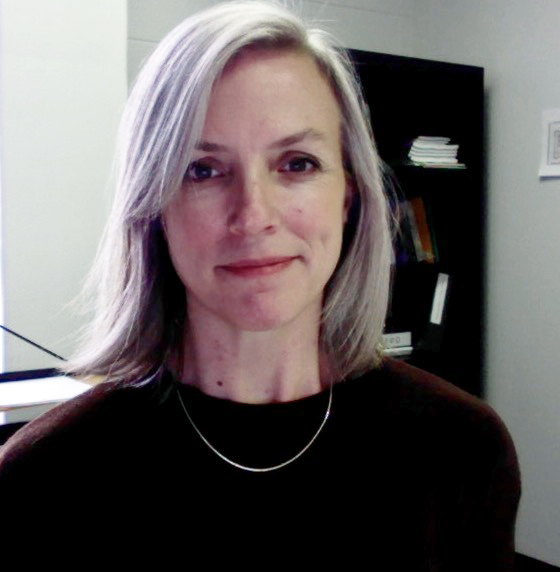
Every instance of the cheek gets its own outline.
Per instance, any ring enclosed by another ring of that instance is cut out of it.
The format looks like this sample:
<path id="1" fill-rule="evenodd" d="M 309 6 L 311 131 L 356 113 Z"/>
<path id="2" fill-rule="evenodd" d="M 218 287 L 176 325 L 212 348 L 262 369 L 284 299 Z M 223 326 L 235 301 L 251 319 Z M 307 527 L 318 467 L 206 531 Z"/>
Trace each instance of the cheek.
<path id="1" fill-rule="evenodd" d="M 310 243 L 315 243 L 317 246 L 329 251 L 339 249 L 342 238 L 342 233 L 344 221 L 344 210 L 342 204 L 334 204 L 331 202 L 314 202 L 313 204 L 297 207 L 293 209 L 290 217 L 292 231 Z"/>
<path id="2" fill-rule="evenodd" d="M 197 268 L 201 265 L 218 236 L 218 230 L 215 217 L 211 213 L 198 209 L 188 209 L 179 204 L 172 204 L 164 216 L 165 233 L 169 251 L 176 270 L 183 280 L 187 274 L 198 272 Z"/>
<path id="3" fill-rule="evenodd" d="M 181 237 L 182 241 L 195 244 L 210 241 L 219 232 L 220 224 L 220 218 L 218 209 L 213 205 L 207 204 L 197 204 L 196 201 L 188 201 L 184 200 L 174 202 L 169 206 L 164 218 L 166 225 L 168 240 L 171 241 L 177 237 Z"/>

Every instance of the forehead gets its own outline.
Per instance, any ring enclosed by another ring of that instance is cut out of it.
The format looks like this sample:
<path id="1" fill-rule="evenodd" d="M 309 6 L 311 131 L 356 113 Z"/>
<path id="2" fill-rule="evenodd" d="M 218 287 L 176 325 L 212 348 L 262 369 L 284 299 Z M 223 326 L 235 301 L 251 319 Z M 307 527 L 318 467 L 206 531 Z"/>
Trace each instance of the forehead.
<path id="1" fill-rule="evenodd" d="M 327 75 L 326 75 L 314 56 L 303 48 L 291 47 L 248 46 L 244 48 L 231 58 L 224 68 L 217 81 L 240 68 L 247 66 L 268 66 L 273 65 L 277 62 L 284 62 L 288 65 L 300 62 L 305 63 L 309 70 L 312 70 L 321 76 L 328 85 Z"/>
<path id="2" fill-rule="evenodd" d="M 284 124 L 307 122 L 314 124 L 308 126 L 340 129 L 341 115 L 339 105 L 329 81 L 313 57 L 302 51 L 261 49 L 249 49 L 235 57 L 226 67 L 212 89 L 206 121 L 217 127 L 225 121 L 230 123 L 240 117 L 265 124 L 273 122 Z"/>

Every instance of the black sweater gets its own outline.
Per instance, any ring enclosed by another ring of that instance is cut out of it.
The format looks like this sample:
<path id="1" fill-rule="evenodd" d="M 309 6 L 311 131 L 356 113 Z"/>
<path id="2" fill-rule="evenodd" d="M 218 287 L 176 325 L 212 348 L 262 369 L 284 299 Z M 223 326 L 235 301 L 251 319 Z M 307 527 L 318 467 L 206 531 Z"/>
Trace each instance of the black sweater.
<path id="1" fill-rule="evenodd" d="M 315 569 L 342 561 L 345 569 L 458 571 L 511 570 L 513 558 L 513 531 L 520 490 L 519 473 L 514 447 L 505 427 L 490 407 L 446 382 L 402 363 L 389 360 L 379 369 L 335 386 L 331 413 L 319 437 L 301 457 L 284 468 L 267 473 L 248 473 L 224 462 L 202 442 L 182 410 L 175 391 L 178 386 L 192 418 L 215 447 L 236 462 L 257 466 L 275 465 L 291 457 L 306 444 L 319 426 L 328 405 L 328 391 L 296 402 L 261 405 L 247 405 L 209 397 L 194 389 L 176 384 L 170 375 L 142 385 L 104 383 L 25 426 L 5 444 L 0 454 L 0 504 L 5 537 L 15 543 L 24 538 L 28 547 L 70 539 L 72 549 L 93 558 L 125 558 L 128 563 L 152 556 L 203 562 L 204 568 L 233 563 L 268 569 L 274 561 Z"/>

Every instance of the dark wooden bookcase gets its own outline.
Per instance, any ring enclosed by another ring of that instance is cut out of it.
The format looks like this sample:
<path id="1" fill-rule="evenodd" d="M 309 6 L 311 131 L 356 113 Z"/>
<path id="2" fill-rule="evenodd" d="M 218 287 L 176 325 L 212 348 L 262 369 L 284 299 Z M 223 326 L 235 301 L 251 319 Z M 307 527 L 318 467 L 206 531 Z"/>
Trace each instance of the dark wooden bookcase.
<path id="1" fill-rule="evenodd" d="M 483 394 L 482 375 L 484 354 L 483 307 L 483 290 L 485 199 L 483 172 L 483 68 L 361 51 L 351 50 L 350 54 L 361 80 L 379 153 L 393 182 L 396 197 L 401 201 L 420 196 L 426 207 L 430 229 L 437 247 L 438 257 L 435 263 L 413 261 L 405 264 L 395 264 L 393 291 L 386 332 L 411 331 L 414 350 L 407 361 L 441 376 L 469 392 L 479 395 Z M 416 166 L 407 158 L 412 140 L 421 135 L 450 137 L 453 143 L 459 143 L 459 161 L 466 165 L 466 169 L 448 169 Z M 439 272 L 450 276 L 442 322 L 438 325 L 429 322 L 435 286 Z"/>

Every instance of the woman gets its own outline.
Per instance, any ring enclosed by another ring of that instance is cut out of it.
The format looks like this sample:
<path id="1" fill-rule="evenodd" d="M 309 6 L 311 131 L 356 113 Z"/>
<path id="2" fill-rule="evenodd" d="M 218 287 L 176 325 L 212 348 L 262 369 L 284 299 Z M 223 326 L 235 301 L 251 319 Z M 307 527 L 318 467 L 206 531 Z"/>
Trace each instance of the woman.
<path id="1" fill-rule="evenodd" d="M 379 343 L 386 311 L 391 254 L 387 207 L 380 180 L 378 161 L 360 93 L 347 60 L 324 32 L 306 28 L 296 16 L 272 4 L 231 2 L 219 5 L 186 20 L 163 41 L 142 70 L 125 110 L 120 137 L 120 166 L 116 198 L 96 270 L 99 292 L 94 323 L 84 347 L 71 365 L 72 374 L 102 374 L 108 382 L 32 423 L 6 445 L 0 466 L 0 484 L 12 500 L 24 489 L 36 513 L 57 515 L 66 532 L 103 518 L 103 527 L 118 535 L 117 547 L 126 554 L 146 530 L 150 546 L 216 560 L 239 557 L 246 564 L 276 555 L 326 563 L 336 556 L 354 557 L 390 569 L 420 570 L 509 569 L 513 555 L 513 528 L 519 484 L 514 450 L 504 426 L 489 407 L 435 377 L 382 357 Z M 331 527 L 335 530 L 332 546 L 325 550 Z"/>

